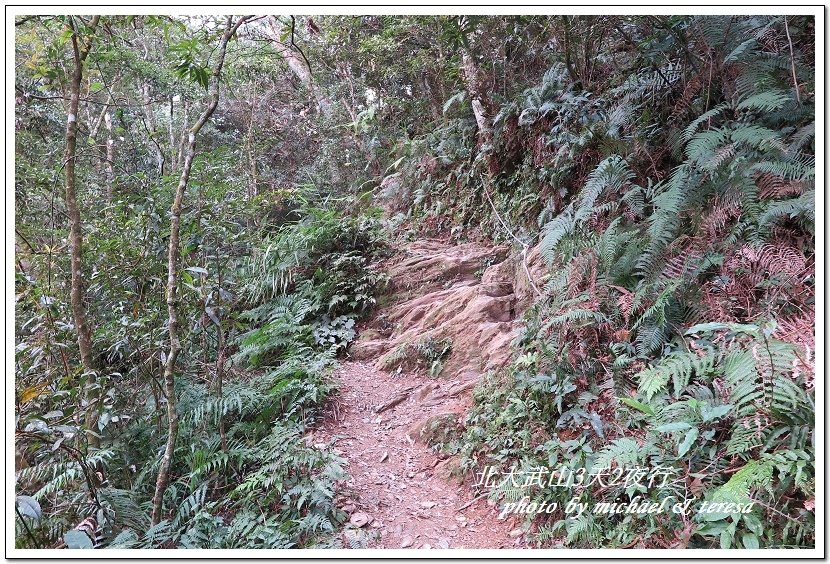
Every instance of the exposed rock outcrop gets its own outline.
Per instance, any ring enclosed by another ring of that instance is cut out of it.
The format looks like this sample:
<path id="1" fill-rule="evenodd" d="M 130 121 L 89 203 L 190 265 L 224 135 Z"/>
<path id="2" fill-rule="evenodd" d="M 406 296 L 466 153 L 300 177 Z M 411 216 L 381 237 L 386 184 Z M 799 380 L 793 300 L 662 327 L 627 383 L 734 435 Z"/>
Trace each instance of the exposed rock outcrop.
<path id="1" fill-rule="evenodd" d="M 377 359 L 374 366 L 380 370 L 399 371 L 423 370 L 455 381 L 461 388 L 456 394 L 469 393 L 478 377 L 486 370 L 499 368 L 509 361 L 510 344 L 516 335 L 521 314 L 534 300 L 536 294 L 526 276 L 529 271 L 537 288 L 543 283 L 545 270 L 537 249 L 528 252 L 525 267 L 521 253 L 511 253 L 508 246 L 487 247 L 473 243 L 453 246 L 434 240 L 422 240 L 411 244 L 387 268 L 390 279 L 390 291 L 398 299 L 384 307 L 371 326 L 365 328 L 348 353 L 354 359 L 366 360 Z"/>

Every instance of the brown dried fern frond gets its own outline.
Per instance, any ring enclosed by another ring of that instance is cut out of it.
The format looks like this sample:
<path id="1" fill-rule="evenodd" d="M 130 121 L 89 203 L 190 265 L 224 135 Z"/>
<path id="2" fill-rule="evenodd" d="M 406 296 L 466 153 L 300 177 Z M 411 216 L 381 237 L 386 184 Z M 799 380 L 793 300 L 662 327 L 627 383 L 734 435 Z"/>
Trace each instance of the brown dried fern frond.
<path id="1" fill-rule="evenodd" d="M 610 286 L 621 293 L 617 299 L 617 306 L 623 316 L 624 321 L 623 325 L 628 328 L 629 322 L 631 316 L 633 307 L 635 294 L 627 289 L 620 286 Z"/>
<path id="2" fill-rule="evenodd" d="M 552 154 L 546 138 L 544 135 L 538 135 L 532 143 L 533 161 L 534 165 L 538 167 L 549 163 L 552 157 Z"/>
<path id="3" fill-rule="evenodd" d="M 770 27 L 766 27 L 755 33 L 755 38 L 762 47 L 764 51 L 779 54 L 786 48 L 788 44 L 785 38 L 776 30 Z"/>
<path id="4" fill-rule="evenodd" d="M 688 248 L 672 258 L 665 264 L 661 277 L 663 279 L 680 279 L 696 269 L 704 254 L 699 248 Z"/>
<path id="5" fill-rule="evenodd" d="M 762 280 L 766 275 L 770 276 L 781 274 L 795 281 L 800 280 L 808 269 L 808 263 L 806 258 L 800 250 L 785 243 L 778 242 L 771 244 L 765 244 L 758 247 L 750 245 L 743 245 L 727 262 L 728 266 L 737 270 L 747 271 L 752 274 L 752 279 Z"/>
<path id="6" fill-rule="evenodd" d="M 790 343 L 806 350 L 811 351 L 815 349 L 815 310 L 812 308 L 806 308 L 804 312 L 799 315 L 791 317 L 778 319 L 776 328 L 773 334 L 777 339 Z"/>
<path id="7" fill-rule="evenodd" d="M 674 106 L 669 119 L 675 122 L 681 121 L 687 112 L 691 103 L 697 94 L 701 91 L 703 83 L 700 74 L 695 74 L 686 84 L 683 91 Z"/>
<path id="8" fill-rule="evenodd" d="M 711 210 L 702 220 L 700 228 L 707 240 L 714 241 L 722 239 L 726 231 L 726 227 L 729 222 L 740 216 L 740 206 L 736 201 L 729 202 L 717 197 L 713 202 Z"/>
<path id="9" fill-rule="evenodd" d="M 421 157 L 419 164 L 418 164 L 421 171 L 427 175 L 432 175 L 438 170 L 439 166 L 439 162 L 437 158 L 432 155 L 426 154 Z"/>
<path id="10" fill-rule="evenodd" d="M 568 283 L 565 295 L 567 299 L 573 299 L 582 291 L 595 284 L 595 275 L 596 277 L 595 265 L 593 268 L 593 283 L 589 279 L 592 269 L 592 265 L 596 259 L 594 253 L 586 253 L 576 257 L 570 262 L 569 266 Z"/>
<path id="11" fill-rule="evenodd" d="M 721 304 L 740 322 L 751 321 L 760 317 L 778 317 L 781 313 L 798 309 L 802 310 L 813 302 L 814 289 L 810 281 L 814 271 L 813 263 L 801 250 L 784 242 L 777 241 L 759 246 L 745 245 L 739 248 L 723 262 L 718 290 L 722 292 Z"/>
<path id="12" fill-rule="evenodd" d="M 766 244 L 761 247 L 758 253 L 758 266 L 763 269 L 772 274 L 784 274 L 796 280 L 800 280 L 807 269 L 807 261 L 803 253 L 797 248 L 781 243 L 774 244 Z"/>
<path id="13" fill-rule="evenodd" d="M 732 310 L 732 303 L 728 298 L 720 284 L 711 281 L 704 284 L 701 298 L 700 317 L 699 322 L 703 322 L 709 320 L 716 320 L 727 323 L 738 321 Z"/>
<path id="14" fill-rule="evenodd" d="M 787 181 L 773 174 L 764 173 L 756 175 L 755 182 L 759 189 L 759 195 L 761 199 L 777 199 L 781 198 L 801 195 L 805 190 L 807 185 L 804 181 L 794 180 Z"/>

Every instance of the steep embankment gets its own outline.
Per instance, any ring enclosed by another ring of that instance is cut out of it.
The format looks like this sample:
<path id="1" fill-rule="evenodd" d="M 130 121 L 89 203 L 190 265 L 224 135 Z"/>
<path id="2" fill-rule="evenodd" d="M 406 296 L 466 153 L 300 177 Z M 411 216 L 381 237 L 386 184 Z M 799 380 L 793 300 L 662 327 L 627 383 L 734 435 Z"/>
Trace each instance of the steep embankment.
<path id="1" fill-rule="evenodd" d="M 486 247 L 475 244 L 452 246 L 433 240 L 412 243 L 385 265 L 390 277 L 390 299 L 364 327 L 350 351 L 350 358 L 336 374 L 341 394 L 330 419 L 309 438 L 315 443 L 330 443 L 347 460 L 350 479 L 343 489 L 342 507 L 351 515 L 345 534 L 348 545 L 393 548 L 490 548 L 523 546 L 524 542 L 516 520 L 498 520 L 498 511 L 484 499 L 475 499 L 473 489 L 461 486 L 458 458 L 438 452 L 435 446 L 451 441 L 458 432 L 474 386 L 485 371 L 507 363 L 510 343 L 519 327 L 516 320 L 531 301 L 531 291 L 521 263 L 509 255 L 508 247 Z M 539 259 L 533 252 L 527 257 L 531 274 L 541 277 Z"/>

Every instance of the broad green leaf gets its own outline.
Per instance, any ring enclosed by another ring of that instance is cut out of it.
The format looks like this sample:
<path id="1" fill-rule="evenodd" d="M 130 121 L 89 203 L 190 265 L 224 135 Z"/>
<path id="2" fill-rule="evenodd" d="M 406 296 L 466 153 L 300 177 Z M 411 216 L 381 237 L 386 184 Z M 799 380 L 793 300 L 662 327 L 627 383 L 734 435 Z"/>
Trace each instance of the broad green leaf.
<path id="1" fill-rule="evenodd" d="M 708 333 L 721 330 L 727 330 L 738 333 L 744 333 L 755 336 L 758 336 L 760 328 L 756 325 L 747 324 L 727 323 L 714 322 L 712 323 L 706 323 L 695 325 L 686 330 L 685 335 L 689 336 L 695 333 Z"/>
<path id="2" fill-rule="evenodd" d="M 650 406 L 632 398 L 618 398 L 621 402 L 648 415 L 654 416 L 656 414 Z"/>
<path id="3" fill-rule="evenodd" d="M 21 515 L 39 521 L 42 515 L 42 511 L 38 501 L 30 496 L 20 495 L 16 497 L 16 506 Z"/>
<path id="4" fill-rule="evenodd" d="M 111 420 L 111 416 L 110 412 L 104 412 L 100 417 L 98 422 L 98 426 L 99 430 L 103 431 L 103 430 Z"/>
<path id="5" fill-rule="evenodd" d="M 680 444 L 678 448 L 678 456 L 682 457 L 686 454 L 699 436 L 699 431 L 697 427 L 692 427 L 686 434 L 683 440 Z"/>
<path id="6" fill-rule="evenodd" d="M 86 533 L 76 530 L 71 530 L 64 534 L 64 541 L 68 549 L 90 549 L 94 548 L 93 542 Z"/>
<path id="7" fill-rule="evenodd" d="M 672 422 L 656 427 L 655 431 L 662 433 L 680 431 L 687 430 L 692 427 L 689 423 L 683 422 Z"/>
<path id="8" fill-rule="evenodd" d="M 753 533 L 745 533 L 742 537 L 742 542 L 745 548 L 750 549 L 756 549 L 760 548 L 759 538 Z"/>
<path id="9" fill-rule="evenodd" d="M 703 422 L 706 422 L 721 418 L 728 414 L 731 410 L 733 406 L 731 405 L 721 405 L 713 407 L 705 406 L 701 409 L 701 414 Z"/>
<path id="10" fill-rule="evenodd" d="M 731 548 L 733 540 L 733 533 L 727 528 L 721 533 L 720 540 L 720 548 L 727 549 Z"/>

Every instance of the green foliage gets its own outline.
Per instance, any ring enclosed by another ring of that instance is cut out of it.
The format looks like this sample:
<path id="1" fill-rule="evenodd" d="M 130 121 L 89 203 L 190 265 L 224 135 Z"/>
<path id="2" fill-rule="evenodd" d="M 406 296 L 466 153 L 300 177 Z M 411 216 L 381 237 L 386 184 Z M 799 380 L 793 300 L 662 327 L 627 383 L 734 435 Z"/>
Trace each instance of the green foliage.
<path id="1" fill-rule="evenodd" d="M 438 376 L 441 372 L 443 360 L 452 352 L 452 342 L 449 338 L 437 339 L 430 336 L 411 345 L 414 353 L 420 357 L 424 363 L 428 365 L 430 375 L 434 377 Z"/>
<path id="2" fill-rule="evenodd" d="M 380 361 L 384 370 L 396 370 L 400 371 L 405 367 L 413 369 L 421 369 L 427 371 L 430 376 L 435 377 L 439 376 L 443 367 L 443 361 L 452 353 L 452 340 L 448 338 L 437 338 L 432 335 L 428 335 L 416 341 L 403 343 L 382 357 Z"/>
<path id="3" fill-rule="evenodd" d="M 354 325 L 356 319 L 368 313 L 376 302 L 375 295 L 385 288 L 387 277 L 368 264 L 373 255 L 381 251 L 376 224 L 367 218 L 352 218 L 312 209 L 308 217 L 299 223 L 285 226 L 276 235 L 266 238 L 264 249 L 256 251 L 248 266 L 251 277 L 243 290 L 251 303 L 263 302 L 241 316 L 257 323 L 256 327 L 240 337 L 240 349 L 236 357 L 238 361 L 246 361 L 255 366 L 269 363 L 270 359 L 295 357 L 315 347 L 337 351 L 346 347 L 355 337 Z"/>
<path id="4" fill-rule="evenodd" d="M 201 87 L 207 90 L 209 85 L 209 69 L 204 65 L 200 65 L 193 60 L 198 54 L 200 46 L 197 37 L 180 41 L 180 42 L 170 46 L 170 53 L 179 59 L 174 68 L 174 72 L 182 79 L 186 78 L 192 82 L 198 83 Z"/>
<path id="5" fill-rule="evenodd" d="M 705 378 L 712 369 L 716 358 L 713 352 L 675 352 L 667 354 L 660 358 L 658 363 L 634 376 L 638 383 L 638 391 L 649 400 L 657 393 L 663 391 L 670 379 L 674 387 L 674 396 L 679 397 L 690 381 L 692 377 Z"/>
<path id="6" fill-rule="evenodd" d="M 723 547 L 812 546 L 815 530 L 815 24 L 810 16 L 316 16 L 292 31 L 313 78 L 308 84 L 279 47 L 241 33 L 229 51 L 217 114 L 203 129 L 182 210 L 177 301 L 181 350 L 175 372 L 179 433 L 161 523 L 151 528 L 148 509 L 160 463 L 167 401 L 158 382 L 169 352 L 166 286 L 171 204 L 190 128 L 202 109 L 219 17 L 103 16 L 97 31 L 81 16 L 37 16 L 15 25 L 15 542 L 17 547 L 226 548 L 328 547 L 345 516 L 334 506 L 335 483 L 344 477 L 342 461 L 327 448 L 308 447 L 304 439 L 334 388 L 327 375 L 388 282 L 375 263 L 384 253 L 382 224 L 401 236 L 518 242 L 522 253 L 537 244 L 550 273 L 542 298 L 528 311 L 513 363 L 479 387 L 462 437 L 451 439 L 471 470 L 492 462 L 504 468 L 565 465 L 569 469 L 659 464 L 684 469 L 683 477 L 658 491 L 581 488 L 579 500 L 696 495 L 708 501 L 758 502 L 750 512 L 681 518 L 584 515 L 576 519 L 539 518 L 539 542 L 572 546 Z M 61 176 L 66 127 L 65 89 L 74 52 L 68 24 L 94 41 L 83 69 L 76 172 L 83 241 L 81 268 L 96 370 L 82 370 L 68 289 L 71 277 Z M 393 366 L 409 359 L 438 376 L 453 343 L 428 336 L 389 355 Z M 568 502 L 572 491 L 533 491 L 537 500 Z M 493 497 L 520 500 L 521 490 L 504 486 Z M 349 546 L 366 547 L 370 535 L 351 535 Z M 287 42 L 289 28 L 273 29 Z"/>
<path id="7" fill-rule="evenodd" d="M 272 235 L 266 235 L 262 248 L 255 251 L 248 267 L 249 279 L 243 293 L 252 302 L 262 302 L 293 291 L 299 283 L 309 280 L 313 282 L 311 290 L 320 306 L 326 305 L 329 314 L 336 314 L 346 310 L 365 311 L 373 304 L 371 292 L 382 285 L 384 277 L 367 266 L 367 261 L 381 250 L 377 221 L 367 217 L 347 217 L 333 210 L 312 209 L 307 209 L 307 215 L 298 223 L 286 225 Z"/>
<path id="8" fill-rule="evenodd" d="M 656 84 L 645 72 L 628 79 L 621 87 L 600 89 L 581 108 L 604 107 L 606 114 L 572 125 L 543 104 L 556 98 L 549 75 L 529 97 L 518 126 L 542 124 L 562 140 L 564 128 L 573 136 L 564 149 L 574 172 L 587 163 L 566 192 L 552 195 L 541 180 L 535 190 L 549 200 L 540 216 L 539 249 L 551 270 L 544 297 L 529 311 L 514 363 L 483 386 L 467 419 L 463 451 L 466 467 L 476 471 L 486 464 L 580 468 L 667 466 L 681 469 L 680 479 L 663 489 L 644 491 L 594 487 L 581 490 L 581 501 L 596 502 L 640 493 L 657 502 L 664 495 L 688 496 L 692 481 L 698 502 L 754 502 L 751 513 L 698 514 L 690 524 L 673 515 L 636 519 L 593 515 L 548 521 L 539 515 L 540 543 L 562 538 L 567 546 L 620 546 L 639 539 L 646 546 L 733 547 L 811 546 L 814 541 L 814 369 L 811 358 L 814 298 L 810 261 L 814 251 L 812 100 L 793 91 L 790 62 L 758 38 L 783 37 L 781 18 L 722 19 L 711 17 L 676 20 L 685 35 L 663 38 L 694 54 L 696 32 L 722 55 L 735 74 L 705 93 L 693 84 L 696 72 L 680 63 L 686 87 L 672 86 L 672 68 L 661 67 Z M 531 500 L 567 503 L 575 492 L 542 488 Z M 649 56 L 655 36 L 641 36 L 636 63 Z M 689 540 L 678 541 L 660 531 L 690 530 Z M 587 129 L 605 151 L 582 143 Z M 610 143 L 621 130 L 631 143 Z M 810 80 L 807 62 L 798 80 Z M 507 120 L 507 104 L 498 119 Z M 654 53 L 666 53 L 664 43 Z M 636 23 L 627 32 L 637 35 Z"/>

